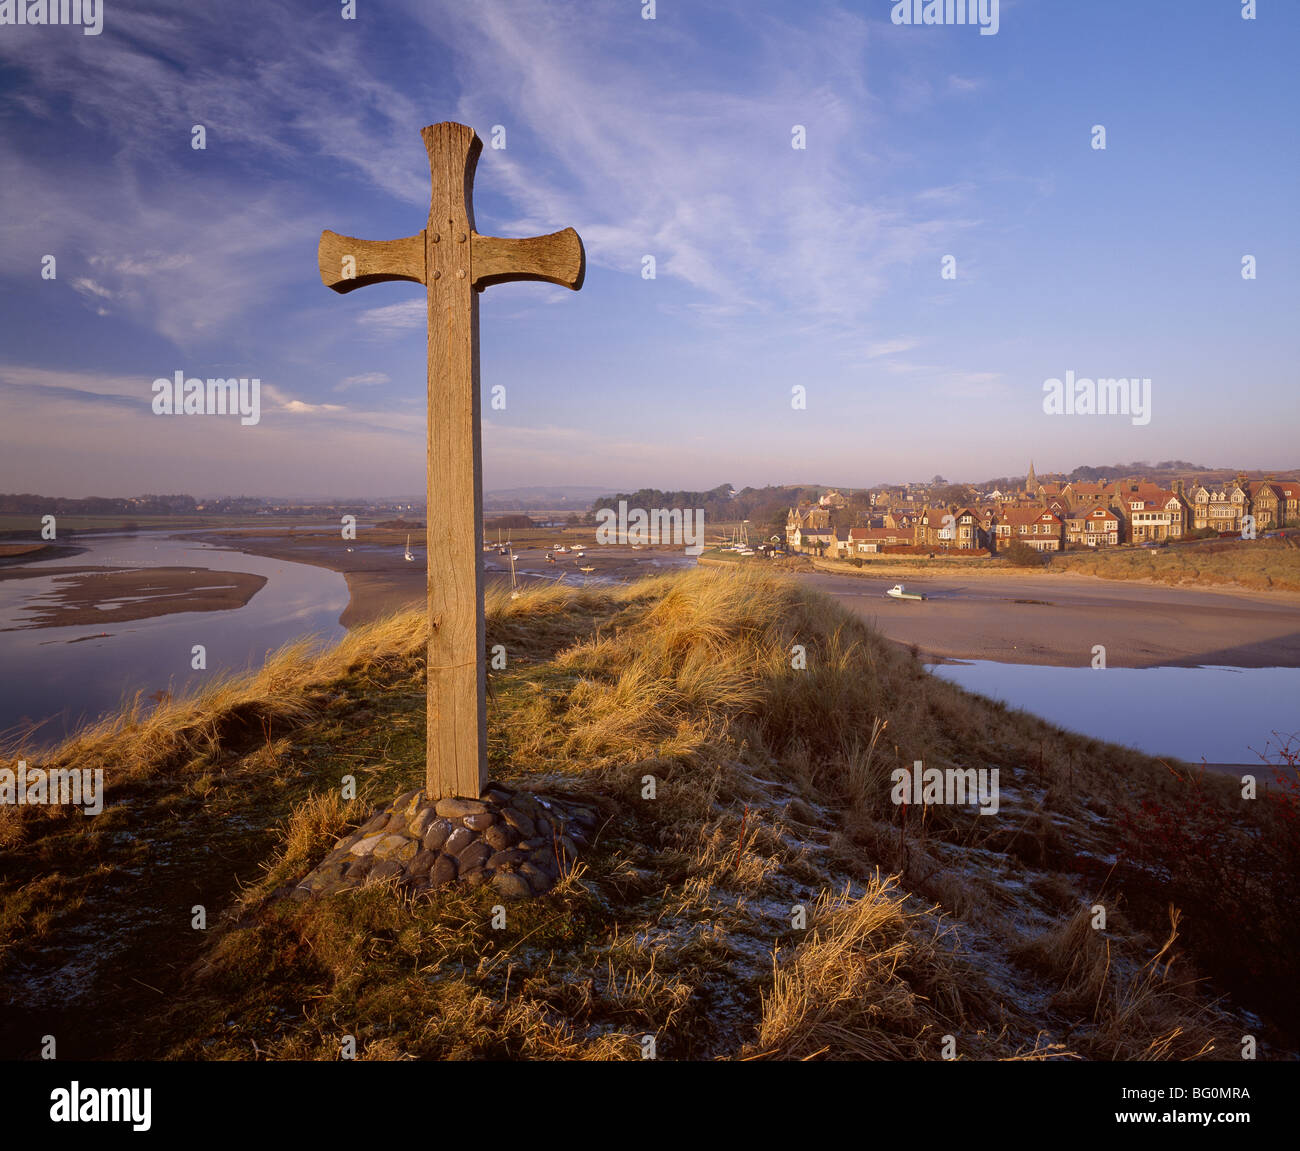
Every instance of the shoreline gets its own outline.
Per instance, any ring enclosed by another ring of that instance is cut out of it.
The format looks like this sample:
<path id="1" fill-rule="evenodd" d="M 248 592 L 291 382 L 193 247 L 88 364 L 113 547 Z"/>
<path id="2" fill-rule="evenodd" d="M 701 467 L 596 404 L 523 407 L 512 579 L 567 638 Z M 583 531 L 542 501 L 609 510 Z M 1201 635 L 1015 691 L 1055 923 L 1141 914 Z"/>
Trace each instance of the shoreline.
<path id="1" fill-rule="evenodd" d="M 1221 587 L 1189 588 L 1159 583 L 1032 571 L 921 571 L 905 577 L 933 597 L 923 603 L 902 603 L 883 597 L 884 588 L 897 581 L 897 568 L 885 575 L 855 569 L 850 573 L 819 570 L 787 573 L 834 596 L 896 644 L 917 650 L 929 662 L 980 660 L 1050 666 L 1090 666 L 1096 644 L 1106 647 L 1107 667 L 1300 667 L 1300 593 Z M 201 534 L 205 541 L 279 559 L 316 564 L 344 574 L 351 598 L 339 622 L 350 629 L 393 611 L 423 606 L 426 592 L 424 549 L 419 545 L 415 564 L 401 564 L 405 532 L 368 528 L 349 554 L 336 531 L 316 530 L 267 540 L 239 532 Z M 593 566 L 592 581 L 641 578 L 696 565 L 680 551 L 591 546 L 584 561 L 558 555 L 556 565 L 544 562 L 544 547 L 530 546 L 515 554 L 520 579 L 557 578 L 582 582 L 577 566 Z M 508 580 L 506 559 L 493 553 L 483 557 L 490 574 Z"/>
<path id="2" fill-rule="evenodd" d="M 265 537 L 243 529 L 182 534 L 209 544 L 273 559 L 312 564 L 344 575 L 350 599 L 338 622 L 350 630 L 397 611 L 424 607 L 427 601 L 427 577 L 423 531 L 411 543 L 415 560 L 408 564 L 401 560 L 407 534 L 405 529 L 366 527 L 358 541 L 343 541 L 337 529 L 309 529 L 286 536 Z M 557 556 L 554 565 L 544 561 L 545 545 L 516 545 L 516 568 L 521 581 L 566 579 L 570 586 L 580 586 L 589 576 L 592 584 L 642 578 L 694 566 L 694 557 L 685 557 L 678 548 L 646 548 L 634 551 L 629 547 L 613 545 L 590 546 L 584 559 L 576 560 L 571 553 Z M 509 561 L 493 552 L 483 555 L 486 576 L 509 582 Z M 593 567 L 592 573 L 580 572 L 580 565 Z"/>
<path id="3" fill-rule="evenodd" d="M 1212 590 L 1222 594 L 1243 597 L 1256 596 L 1271 600 L 1291 601 L 1300 606 L 1300 592 L 1287 588 L 1254 588 L 1232 583 L 1186 581 L 1177 583 L 1145 578 L 1113 578 L 1061 568 L 1043 567 L 990 569 L 977 566 L 983 561 L 972 560 L 969 567 L 959 568 L 950 562 L 942 568 L 918 564 L 901 563 L 873 571 L 869 567 L 845 569 L 814 558 L 813 569 L 818 573 L 849 578 L 888 579 L 896 576 L 917 579 L 972 578 L 980 580 L 1021 579 L 1049 584 L 1065 581 L 1089 581 L 1110 587 L 1134 586 L 1178 590 Z"/>
<path id="4" fill-rule="evenodd" d="M 50 560 L 70 557 L 87 552 L 88 548 L 71 544 L 36 543 L 0 543 L 0 578 L 4 578 L 3 573 L 20 568 L 29 563 L 40 563 Z"/>
<path id="5" fill-rule="evenodd" d="M 426 592 L 425 566 L 420 562 L 394 567 L 392 553 L 376 549 L 397 548 L 399 559 L 406 533 L 383 529 L 365 528 L 369 542 L 343 541 L 338 529 L 311 528 L 288 535 L 265 536 L 256 529 L 239 529 L 177 533 L 174 538 L 190 538 L 213 546 L 276 560 L 312 565 L 344 575 L 350 597 L 337 622 L 350 630 L 397 611 L 424 603 Z"/>
<path id="6" fill-rule="evenodd" d="M 1106 667 L 1300 667 L 1300 593 L 1211 586 L 1191 588 L 1154 582 L 1025 570 L 929 569 L 898 565 L 886 572 L 863 569 L 783 572 L 835 598 L 893 642 L 916 651 L 927 664 L 966 660 L 1069 667 L 1091 665 L 1096 647 L 1105 647 Z M 403 562 L 406 528 L 364 528 L 358 541 L 344 541 L 336 528 L 313 527 L 287 536 L 249 529 L 167 533 L 171 538 L 194 539 L 222 549 L 323 568 L 344 575 L 349 597 L 338 623 L 350 630 L 395 612 L 423 607 L 428 592 L 423 539 L 411 541 L 415 561 Z M 91 566 L 49 568 L 34 563 L 0 567 L 0 581 L 54 574 L 75 581 L 27 627 L 80 626 L 190 611 L 221 610 L 243 606 L 259 588 L 247 577 L 214 568 L 113 570 Z M 520 581 L 564 579 L 570 586 L 646 578 L 698 565 L 679 549 L 633 549 L 625 546 L 591 546 L 582 560 L 568 553 L 546 563 L 544 546 L 534 545 L 515 551 Z M 885 589 L 901 579 L 928 596 L 925 602 L 900 602 L 883 596 Z M 482 557 L 490 578 L 509 581 L 508 561 L 494 552 Z M 137 600 L 106 611 L 95 605 L 124 598 Z M 213 575 L 225 586 L 213 589 Z"/>
<path id="7" fill-rule="evenodd" d="M 33 568 L 8 568 L 0 572 L 0 581 L 53 577 L 54 587 L 40 603 L 28 605 L 29 617 L 18 626 L 0 627 L 1 632 L 104 625 L 108 626 L 182 613 L 230 610 L 244 607 L 267 582 L 265 576 L 206 568 L 195 569 L 172 566 L 124 569 L 89 564 L 85 567 Z"/>
<path id="8" fill-rule="evenodd" d="M 895 601 L 883 596 L 893 577 L 859 577 L 818 571 L 797 576 L 840 601 L 891 640 L 916 649 L 928 663 L 971 660 L 1050 666 L 1091 666 L 1100 645 L 1108 667 L 1300 667 L 1300 594 L 1185 587 L 1060 574 L 1047 583 L 1041 575 L 987 572 L 974 581 L 939 573 L 910 580 L 909 590 L 925 591 L 925 602 Z"/>

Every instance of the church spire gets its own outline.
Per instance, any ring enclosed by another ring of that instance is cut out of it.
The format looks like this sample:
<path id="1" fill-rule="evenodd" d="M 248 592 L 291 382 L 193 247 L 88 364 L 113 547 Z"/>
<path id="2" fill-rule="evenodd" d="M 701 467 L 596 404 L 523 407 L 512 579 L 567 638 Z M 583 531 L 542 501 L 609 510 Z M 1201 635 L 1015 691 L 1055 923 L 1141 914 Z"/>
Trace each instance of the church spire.
<path id="1" fill-rule="evenodd" d="M 1036 494 L 1038 484 L 1032 460 L 1031 461 L 1025 484 L 1026 490 L 1028 494 L 1032 495 Z"/>

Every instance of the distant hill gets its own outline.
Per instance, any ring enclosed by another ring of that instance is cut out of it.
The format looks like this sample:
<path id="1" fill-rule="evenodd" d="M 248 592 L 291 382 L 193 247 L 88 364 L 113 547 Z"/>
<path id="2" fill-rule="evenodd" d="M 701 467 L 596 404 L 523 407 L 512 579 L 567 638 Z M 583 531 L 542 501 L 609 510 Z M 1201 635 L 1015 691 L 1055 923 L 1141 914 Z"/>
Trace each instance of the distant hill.
<path id="1" fill-rule="evenodd" d="M 585 512 L 595 499 L 613 490 L 610 486 L 576 485 L 555 486 L 551 485 L 538 485 L 505 489 L 496 489 L 485 493 L 483 499 L 484 510 L 491 511 L 525 510 L 531 509 L 554 510 L 569 507 Z"/>
<path id="2" fill-rule="evenodd" d="M 1213 466 L 1180 460 L 1154 462 L 1138 461 L 1101 466 L 1080 466 L 1067 473 L 1053 472 L 1041 467 L 1035 471 L 1039 480 L 1082 482 L 1092 483 L 1136 476 L 1167 485 L 1173 480 L 1198 478 L 1205 482 L 1222 481 L 1244 473 L 1250 480 L 1261 480 L 1271 476 L 1282 477 L 1291 475 L 1295 468 L 1253 469 L 1234 466 Z M 1002 476 L 985 480 L 976 486 L 983 488 L 1019 486 L 1025 478 L 1023 474 L 1012 476 Z"/>

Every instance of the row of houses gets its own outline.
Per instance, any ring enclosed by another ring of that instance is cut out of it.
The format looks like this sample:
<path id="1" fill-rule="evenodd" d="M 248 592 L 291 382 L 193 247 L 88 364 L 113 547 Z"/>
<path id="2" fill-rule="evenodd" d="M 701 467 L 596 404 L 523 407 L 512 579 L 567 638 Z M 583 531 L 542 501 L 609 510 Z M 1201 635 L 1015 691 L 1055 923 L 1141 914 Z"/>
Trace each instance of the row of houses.
<path id="1" fill-rule="evenodd" d="M 1143 479 L 1127 479 L 1106 483 L 1054 483 L 1037 481 L 1031 462 L 1023 494 L 1046 507 L 1056 506 L 1072 511 L 1099 506 L 1113 508 L 1134 525 L 1134 540 L 1174 538 L 1187 531 L 1210 528 L 1217 531 L 1239 533 L 1247 516 L 1253 516 L 1256 531 L 1271 530 L 1300 520 L 1300 479 L 1249 481 L 1243 473 L 1232 480 L 1206 484 L 1194 479 L 1189 487 L 1179 478 L 1167 489 Z"/>
<path id="2" fill-rule="evenodd" d="M 793 550 L 843 557 L 880 552 L 888 548 L 903 546 L 941 549 L 997 551 L 1018 539 L 1039 550 L 1059 551 L 1067 538 L 1067 522 L 1070 539 L 1091 546 L 1105 546 L 1120 542 L 1120 518 L 1100 508 L 1079 516 L 1065 518 L 1048 509 L 1031 507 L 976 510 L 954 506 L 925 509 L 918 513 L 891 514 L 885 517 L 895 523 L 835 529 L 829 523 L 811 522 L 806 511 L 791 508 L 786 530 L 787 545 Z"/>
<path id="3" fill-rule="evenodd" d="M 832 507 L 825 502 L 789 510 L 786 529 L 787 545 L 794 550 L 846 557 L 902 546 L 952 550 L 1003 550 L 1017 540 L 1040 551 L 1056 552 L 1072 544 L 1092 548 L 1180 539 L 1192 531 L 1206 529 L 1237 534 L 1250 525 L 1258 533 L 1300 521 L 1300 480 L 1248 481 L 1243 475 L 1228 483 L 1205 485 L 1195 481 L 1189 489 L 1180 479 L 1170 489 L 1142 479 L 1127 479 L 1108 484 L 1039 484 L 1031 466 L 1024 489 L 1017 493 L 992 493 L 999 497 L 984 506 L 923 506 L 918 509 L 876 506 L 866 525 L 852 527 L 832 526 Z"/>

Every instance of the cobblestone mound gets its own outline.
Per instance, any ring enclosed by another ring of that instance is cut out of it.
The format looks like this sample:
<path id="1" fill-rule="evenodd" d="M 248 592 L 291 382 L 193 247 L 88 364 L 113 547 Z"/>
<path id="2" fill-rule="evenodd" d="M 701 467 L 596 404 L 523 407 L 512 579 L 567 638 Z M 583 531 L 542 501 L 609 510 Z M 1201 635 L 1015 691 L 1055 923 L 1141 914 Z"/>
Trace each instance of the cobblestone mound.
<path id="1" fill-rule="evenodd" d="M 302 900 L 393 879 L 415 892 L 427 892 L 453 882 L 475 887 L 489 885 L 505 899 L 525 898 L 548 891 L 594 834 L 597 821 L 596 810 L 550 796 L 506 789 L 492 784 L 480 799 L 447 797 L 431 802 L 421 789 L 407 793 L 375 813 L 363 827 L 339 840 L 328 856 L 291 891 L 291 898 Z"/>

